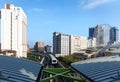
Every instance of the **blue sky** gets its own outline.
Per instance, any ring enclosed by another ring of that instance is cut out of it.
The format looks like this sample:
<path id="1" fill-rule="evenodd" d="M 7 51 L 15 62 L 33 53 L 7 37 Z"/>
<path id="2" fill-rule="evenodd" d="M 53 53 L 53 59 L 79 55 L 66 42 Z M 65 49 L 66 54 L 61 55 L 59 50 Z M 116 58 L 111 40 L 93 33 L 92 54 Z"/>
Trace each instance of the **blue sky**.
<path id="1" fill-rule="evenodd" d="M 120 28 L 120 0 L 0 0 L 0 8 L 4 8 L 4 4 L 6 3 L 15 4 L 13 5 L 22 7 L 27 16 L 28 20 L 27 37 L 29 45 L 32 46 L 37 41 L 44 41 L 46 45 L 48 44 L 52 45 L 52 40 L 53 32 L 57 31 L 62 33 L 75 35 L 82 36 L 88 36 L 88 28 L 91 27 L 95 26 L 98 24 L 109 24 L 112 26 L 118 26 L 116 27 Z"/>

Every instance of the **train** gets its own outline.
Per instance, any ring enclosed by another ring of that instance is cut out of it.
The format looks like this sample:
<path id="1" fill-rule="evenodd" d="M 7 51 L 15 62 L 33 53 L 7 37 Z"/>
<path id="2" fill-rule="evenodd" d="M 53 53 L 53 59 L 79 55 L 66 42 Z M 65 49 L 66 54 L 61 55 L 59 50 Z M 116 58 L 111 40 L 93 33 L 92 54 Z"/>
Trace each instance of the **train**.
<path id="1" fill-rule="evenodd" d="M 58 63 L 58 60 L 51 54 L 49 54 L 49 55 L 51 59 L 51 64 L 53 64 L 53 65 Z"/>

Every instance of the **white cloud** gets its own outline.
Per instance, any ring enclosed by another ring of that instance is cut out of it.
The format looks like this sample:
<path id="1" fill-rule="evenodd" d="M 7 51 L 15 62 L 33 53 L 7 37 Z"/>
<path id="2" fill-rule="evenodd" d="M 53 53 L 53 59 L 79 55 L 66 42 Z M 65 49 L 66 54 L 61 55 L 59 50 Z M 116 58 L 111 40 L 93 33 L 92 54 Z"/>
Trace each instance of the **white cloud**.
<path id="1" fill-rule="evenodd" d="M 28 10 L 30 11 L 28 12 L 41 12 L 45 10 L 41 8 L 33 8 Z"/>
<path id="2" fill-rule="evenodd" d="M 89 9 L 95 8 L 106 3 L 109 3 L 117 0 L 83 0 L 85 1 L 81 2 L 81 5 L 84 7 L 82 8 Z"/>

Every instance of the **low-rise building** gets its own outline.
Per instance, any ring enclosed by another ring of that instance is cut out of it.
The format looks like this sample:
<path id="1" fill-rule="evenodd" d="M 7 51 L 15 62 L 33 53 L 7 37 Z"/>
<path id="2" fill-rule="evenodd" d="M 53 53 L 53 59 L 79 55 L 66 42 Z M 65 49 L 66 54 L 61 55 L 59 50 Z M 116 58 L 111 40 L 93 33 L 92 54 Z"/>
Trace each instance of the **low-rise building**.
<path id="1" fill-rule="evenodd" d="M 36 42 L 34 48 L 37 52 L 42 53 L 44 53 L 44 42 Z"/>
<path id="2" fill-rule="evenodd" d="M 95 48 L 96 46 L 96 38 L 89 38 L 88 41 L 88 48 Z"/>
<path id="3" fill-rule="evenodd" d="M 53 47 L 48 45 L 46 45 L 45 48 L 46 53 L 53 53 Z"/>

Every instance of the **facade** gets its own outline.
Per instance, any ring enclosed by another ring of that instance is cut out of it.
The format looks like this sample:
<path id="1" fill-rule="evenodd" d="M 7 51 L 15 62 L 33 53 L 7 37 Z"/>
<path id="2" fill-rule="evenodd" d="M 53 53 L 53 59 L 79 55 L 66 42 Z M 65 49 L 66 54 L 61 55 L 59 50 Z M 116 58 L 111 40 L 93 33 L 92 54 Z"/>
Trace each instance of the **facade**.
<path id="1" fill-rule="evenodd" d="M 113 43 L 118 41 L 119 40 L 118 36 L 119 38 L 119 29 L 115 28 L 117 27 L 112 27 L 110 30 L 110 43 Z"/>
<path id="2" fill-rule="evenodd" d="M 69 55 L 69 39 L 70 35 L 66 34 L 62 34 L 58 32 L 54 32 L 53 35 L 53 54 L 60 54 L 62 56 Z"/>
<path id="3" fill-rule="evenodd" d="M 96 38 L 89 38 L 88 41 L 88 48 L 95 48 L 96 46 Z"/>
<path id="4" fill-rule="evenodd" d="M 87 37 L 79 36 L 75 36 L 71 35 L 70 38 L 70 54 L 76 53 L 80 52 L 81 49 L 87 49 L 87 44 L 88 40 L 87 42 Z"/>
<path id="5" fill-rule="evenodd" d="M 100 24 L 102 25 L 98 25 L 95 27 L 94 36 L 96 39 L 96 44 L 98 47 L 107 45 L 108 44 L 110 40 L 109 41 L 110 33 L 111 26 L 106 24 Z"/>
<path id="6" fill-rule="evenodd" d="M 1 9 L 1 17 L 0 15 L 1 21 L 1 50 L 4 51 L 8 50 L 12 51 L 16 51 L 16 57 L 27 57 L 27 37 L 26 33 L 27 29 L 27 18 L 24 12 L 21 7 L 15 7 L 15 6 L 10 4 L 6 4 L 4 9 Z"/>
<path id="7" fill-rule="evenodd" d="M 106 46 L 108 44 L 112 43 L 117 42 L 119 38 L 118 39 L 119 35 L 118 37 L 119 33 L 119 30 L 115 27 L 113 27 L 107 24 L 100 24 L 102 25 L 98 25 L 94 28 L 89 28 L 89 39 L 96 38 L 96 46 L 98 47 L 102 46 Z M 94 32 L 93 33 L 93 31 L 94 31 Z"/>
<path id="8" fill-rule="evenodd" d="M 59 38 L 60 40 L 59 35 L 62 34 L 58 32 L 54 32 L 53 35 L 53 54 L 55 55 L 56 54 L 60 54 L 60 41 Z"/>
<path id="9" fill-rule="evenodd" d="M 34 48 L 37 52 L 42 53 L 44 53 L 44 42 L 36 42 Z"/>
<path id="10" fill-rule="evenodd" d="M 94 36 L 94 32 L 95 28 L 93 27 L 91 28 L 89 28 L 89 38 L 93 38 Z"/>
<path id="11" fill-rule="evenodd" d="M 80 52 L 81 49 L 87 49 L 87 44 L 88 42 L 87 37 L 79 36 L 75 36 L 66 34 L 62 34 L 58 32 L 54 32 L 53 35 L 53 52 L 56 56 L 60 56 L 73 55 L 71 54 Z"/>
<path id="12" fill-rule="evenodd" d="M 46 48 L 45 49 L 46 53 L 53 53 L 53 47 L 48 45 L 44 47 Z"/>

